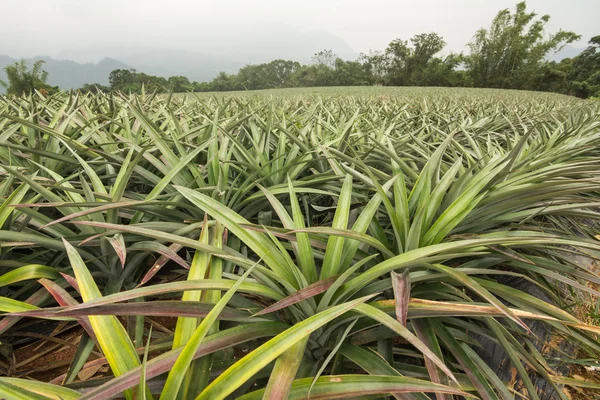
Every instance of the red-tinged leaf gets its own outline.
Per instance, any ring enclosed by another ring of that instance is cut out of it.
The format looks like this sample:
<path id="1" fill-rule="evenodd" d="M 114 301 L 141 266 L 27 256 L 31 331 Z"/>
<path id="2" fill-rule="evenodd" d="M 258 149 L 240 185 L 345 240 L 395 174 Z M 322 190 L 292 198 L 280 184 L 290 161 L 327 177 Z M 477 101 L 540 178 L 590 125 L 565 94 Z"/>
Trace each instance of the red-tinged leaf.
<path id="1" fill-rule="evenodd" d="M 73 277 L 69 275 L 62 272 L 60 272 L 60 273 L 65 280 L 78 292 L 80 292 L 78 284 L 76 279 Z"/>
<path id="2" fill-rule="evenodd" d="M 73 307 L 73 309 L 82 309 L 103 304 L 109 304 L 126 301 L 142 297 L 153 296 L 163 294 L 167 294 L 184 291 L 203 290 L 228 290 L 235 282 L 234 280 L 224 279 L 202 279 L 200 280 L 194 280 L 161 284 L 137 288 L 127 291 L 116 293 L 91 300 Z M 272 290 L 259 284 L 251 282 L 243 282 L 240 288 L 240 292 L 256 294 L 268 298 L 276 300 L 282 299 L 280 295 Z"/>
<path id="3" fill-rule="evenodd" d="M 161 255 L 158 259 L 150 269 L 144 276 L 141 281 L 136 287 L 142 286 L 155 276 L 160 270 L 171 258 L 166 255 Z M 170 251 L 176 254 L 183 246 L 174 242 L 169 248 Z M 187 268 L 189 269 L 189 265 Z"/>
<path id="4" fill-rule="evenodd" d="M 418 338 L 441 359 L 443 359 L 443 355 L 440 348 L 439 343 L 431 326 L 426 319 L 424 322 L 417 320 L 411 323 Z M 428 358 L 424 358 L 425 364 L 431 381 L 435 383 L 447 385 L 448 381 L 446 377 L 442 375 L 440 369 Z M 436 400 L 448 400 L 451 398 L 442 393 L 436 393 Z"/>
<path id="5" fill-rule="evenodd" d="M 277 302 L 270 306 L 256 313 L 255 316 L 271 313 L 290 306 L 304 300 L 324 292 L 335 282 L 338 277 L 334 276 L 323 280 L 321 280 L 310 285 Z"/>
<path id="6" fill-rule="evenodd" d="M 11 316 L 23 316 L 43 318 L 56 317 L 78 317 L 94 315 L 111 315 L 126 316 L 139 315 L 154 316 L 177 317 L 191 317 L 196 318 L 205 317 L 215 305 L 211 303 L 202 303 L 191 301 L 150 301 L 148 302 L 140 302 L 109 304 L 80 309 L 72 309 L 69 307 L 58 307 L 12 313 Z M 267 320 L 254 317 L 248 312 L 226 307 L 219 315 L 218 319 L 241 322 L 261 322 Z"/>
<path id="7" fill-rule="evenodd" d="M 49 307 L 32 310 L 22 311 L 7 313 L 6 316 L 13 317 L 21 317 L 42 318 L 46 319 L 47 318 L 60 318 L 58 314 L 60 312 L 68 309 L 68 307 L 60 306 L 62 307 Z M 62 316 L 66 318 L 71 316 Z"/>
<path id="8" fill-rule="evenodd" d="M 82 369 L 94 367 L 100 365 L 106 365 L 108 362 L 105 357 L 101 357 L 93 360 L 88 361 L 83 365 Z M 170 342 L 164 342 L 159 344 L 151 345 L 150 351 L 155 351 L 170 350 L 171 348 Z M 55 378 L 50 381 L 50 383 L 56 384 L 64 381 L 66 374 L 61 374 Z M 145 347 L 140 347 L 136 349 L 136 353 L 140 355 L 144 355 Z"/>
<path id="9" fill-rule="evenodd" d="M 68 294 L 68 292 L 54 282 L 47 279 L 43 278 L 37 281 L 43 285 L 54 298 L 60 306 L 66 307 L 75 305 L 79 304 L 73 297 Z"/>
<path id="10" fill-rule="evenodd" d="M 109 242 L 115 251 L 121 263 L 122 269 L 126 268 L 125 267 L 126 255 L 126 245 L 123 238 L 122 234 L 117 234 L 111 238 L 106 238 Z"/>
<path id="11" fill-rule="evenodd" d="M 186 269 L 190 268 L 189 264 L 175 252 L 172 248 L 178 249 L 182 247 L 181 245 L 172 245 L 170 248 L 160 243 L 151 241 L 145 241 L 136 243 L 129 247 L 128 250 L 133 251 L 146 251 L 153 252 L 161 254 L 161 258 L 164 257 L 173 261 L 181 266 Z"/>
<path id="12" fill-rule="evenodd" d="M 411 289 L 410 276 L 407 269 L 404 269 L 402 273 L 399 274 L 392 271 L 391 276 L 392 286 L 395 299 L 395 310 L 396 318 L 405 328 L 407 323 L 408 310 L 410 299 L 410 291 Z"/>
<path id="13" fill-rule="evenodd" d="M 195 353 L 206 337 L 211 329 L 218 320 L 218 316 L 235 294 L 240 285 L 248 278 L 256 266 L 261 261 L 257 261 L 254 266 L 246 270 L 244 273 L 235 283 L 216 303 L 207 316 L 203 319 L 189 338 L 177 360 L 170 371 L 163 387 L 160 400 L 170 400 L 176 397 L 193 362 Z M 185 397 L 190 396 L 186 391 L 184 393 Z"/>
<path id="14" fill-rule="evenodd" d="M 221 242 L 226 244 L 228 239 L 229 232 L 227 228 L 224 228 L 222 235 L 222 240 Z"/>
<path id="15" fill-rule="evenodd" d="M 79 304 L 67 291 L 54 282 L 44 278 L 39 280 L 39 283 L 43 285 L 57 302 L 62 307 L 74 306 Z M 87 317 L 76 318 L 79 323 L 85 330 L 93 341 L 97 344 L 97 339 L 89 320 Z M 42 311 L 47 311 L 45 310 L 39 310 Z"/>
<path id="16" fill-rule="evenodd" d="M 105 234 L 104 233 L 100 233 L 91 236 L 79 242 L 80 247 L 81 246 L 90 242 L 94 240 L 105 236 Z"/>

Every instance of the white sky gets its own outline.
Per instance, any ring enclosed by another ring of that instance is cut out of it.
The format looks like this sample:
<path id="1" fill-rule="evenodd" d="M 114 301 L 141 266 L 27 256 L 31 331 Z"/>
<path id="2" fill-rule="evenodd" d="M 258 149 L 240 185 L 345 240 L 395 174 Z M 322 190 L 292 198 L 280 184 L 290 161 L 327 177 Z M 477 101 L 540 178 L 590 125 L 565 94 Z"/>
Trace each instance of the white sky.
<path id="1" fill-rule="evenodd" d="M 422 0 L 418 1 L 394 0 L 155 0 L 0 0 L 0 52 L 14 56 L 53 55 L 63 50 L 88 49 L 97 46 L 127 46 L 166 47 L 191 51 L 203 41 L 216 41 L 220 37 L 234 38 L 238 35 L 251 36 L 253 31 L 268 32 L 270 26 L 282 25 L 300 30 L 323 30 L 343 38 L 357 53 L 375 49 L 383 49 L 394 38 L 408 39 L 415 34 L 434 31 L 442 35 L 448 44 L 446 51 L 462 51 L 477 29 L 488 26 L 498 9 L 515 7 L 515 0 Z M 528 8 L 540 14 L 550 14 L 549 32 L 560 28 L 581 34 L 583 38 L 575 47 L 584 47 L 591 36 L 600 34 L 600 0 L 528 0 Z"/>

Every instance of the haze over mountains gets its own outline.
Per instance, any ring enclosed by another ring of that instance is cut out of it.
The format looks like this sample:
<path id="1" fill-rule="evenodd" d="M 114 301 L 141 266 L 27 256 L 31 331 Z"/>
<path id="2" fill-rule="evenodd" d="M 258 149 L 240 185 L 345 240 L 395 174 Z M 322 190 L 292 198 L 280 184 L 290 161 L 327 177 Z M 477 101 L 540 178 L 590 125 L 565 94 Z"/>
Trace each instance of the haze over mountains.
<path id="1" fill-rule="evenodd" d="M 267 32 L 254 31 L 246 36 L 221 34 L 217 36 L 199 38 L 196 44 L 185 43 L 185 49 L 177 47 L 177 43 L 173 43 L 173 48 L 166 47 L 161 43 L 161 47 L 120 45 L 116 46 L 100 45 L 83 48 L 58 51 L 52 54 L 32 55 L 26 59 L 31 63 L 41 58 L 45 61 L 44 68 L 49 74 L 48 83 L 64 89 L 74 89 L 82 87 L 86 83 L 96 83 L 107 85 L 110 72 L 116 69 L 135 69 L 140 72 L 167 78 L 171 76 L 185 76 L 192 81 L 209 81 L 221 71 L 235 74 L 243 65 L 267 62 L 277 59 L 295 60 L 304 63 L 309 63 L 313 54 L 324 49 L 332 49 L 337 55 L 346 60 L 354 60 L 359 56 L 343 39 L 324 31 L 300 31 L 284 27 L 279 27 Z M 0 43 L 0 79 L 5 79 L 4 67 L 18 60 L 18 57 L 11 57 L 9 45 Z M 555 61 L 576 55 L 584 49 L 567 46 L 561 51 L 549 58 Z"/>
<path id="2" fill-rule="evenodd" d="M 43 69 L 49 73 L 48 79 L 48 83 L 54 86 L 58 86 L 62 89 L 80 88 L 85 83 L 93 83 L 108 84 L 108 76 L 112 70 L 126 68 L 130 68 L 127 64 L 110 58 L 103 59 L 97 63 L 79 63 L 69 60 L 58 60 L 45 56 L 38 56 L 26 59 L 30 64 L 40 59 L 45 61 Z M 6 55 L 0 55 L 0 79 L 6 80 L 6 75 L 4 71 L 4 67 L 19 60 Z M 4 88 L 0 87 L 0 92 L 4 93 Z"/>
<path id="3" fill-rule="evenodd" d="M 331 49 L 343 59 L 355 59 L 359 56 L 343 39 L 323 31 L 309 31 L 303 32 L 290 29 L 282 29 L 269 33 L 256 33 L 243 37 L 225 37 L 218 40 L 199 40 L 198 44 L 185 49 L 132 46 L 99 46 L 61 51 L 54 54 L 46 54 L 27 58 L 30 62 L 40 59 L 45 61 L 44 68 L 49 74 L 48 84 L 57 85 L 62 89 L 78 88 L 87 83 L 108 84 L 108 77 L 111 71 L 116 69 L 133 68 L 140 72 L 165 77 L 182 75 L 199 82 L 211 80 L 221 71 L 234 74 L 243 65 L 267 62 L 276 59 L 294 60 L 303 63 L 309 63 L 312 55 L 324 49 Z M 18 57 L 11 57 L 9 52 L 0 43 L 0 79 L 5 79 L 3 68 L 7 65 L 16 61 Z"/>

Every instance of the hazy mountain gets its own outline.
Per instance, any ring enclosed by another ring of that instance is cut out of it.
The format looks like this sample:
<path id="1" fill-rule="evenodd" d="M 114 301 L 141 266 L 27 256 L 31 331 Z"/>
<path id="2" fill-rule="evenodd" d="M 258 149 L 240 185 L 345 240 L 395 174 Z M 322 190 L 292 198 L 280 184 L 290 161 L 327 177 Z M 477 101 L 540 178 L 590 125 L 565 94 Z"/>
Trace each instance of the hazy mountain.
<path id="1" fill-rule="evenodd" d="M 230 59 L 225 56 L 207 54 L 198 52 L 174 49 L 150 48 L 115 47 L 109 48 L 99 47 L 85 50 L 64 51 L 59 54 L 60 59 L 74 60 L 78 62 L 93 62 L 105 56 L 117 59 L 140 72 L 166 77 L 180 75 L 186 76 L 191 80 L 202 81 L 211 79 L 221 71 L 232 73 L 236 72 L 239 68 L 247 63 Z"/>
<path id="2" fill-rule="evenodd" d="M 154 49 L 123 56 L 120 58 L 125 62 L 137 70 L 148 74 L 160 76 L 167 78 L 171 76 L 185 76 L 192 81 L 208 81 L 215 77 L 220 71 L 224 71 L 228 73 L 236 73 L 243 66 L 250 62 L 239 61 L 233 60 L 225 56 L 218 56 L 181 50 L 163 49 Z"/>
<path id="3" fill-rule="evenodd" d="M 84 83 L 99 83 L 104 85 L 108 85 L 108 79 L 110 72 L 116 69 L 131 68 L 126 64 L 111 58 L 105 58 L 96 63 L 79 63 L 68 60 L 57 60 L 46 56 L 26 59 L 30 65 L 35 61 L 40 59 L 45 61 L 43 69 L 48 72 L 48 84 L 58 86 L 62 89 L 80 88 Z M 6 80 L 6 76 L 4 70 L 5 66 L 13 63 L 18 60 L 5 55 L 0 55 L 0 79 Z"/>
<path id="4" fill-rule="evenodd" d="M 309 63 L 313 54 L 325 49 L 330 49 L 343 59 L 354 60 L 358 56 L 343 39 L 324 31 L 300 31 L 283 26 L 273 26 L 267 31 L 248 30 L 247 35 L 222 32 L 200 35 L 197 41 L 189 40 L 184 48 L 177 48 L 177 43 L 171 48 L 144 46 L 100 46 L 84 49 L 63 50 L 53 57 L 34 57 L 29 60 L 45 59 L 44 69 L 49 73 L 49 84 L 57 85 L 63 89 L 78 88 L 85 83 L 95 83 L 108 84 L 109 73 L 114 69 L 133 68 L 140 72 L 166 77 L 180 75 L 188 77 L 192 81 L 209 81 L 221 71 L 236 73 L 243 65 L 267 62 L 277 59 L 283 59 Z M 7 56 L 0 56 L 0 68 L 17 60 Z M 0 80 L 5 75 L 1 71 Z"/>
<path id="5" fill-rule="evenodd" d="M 209 81 L 220 72 L 235 73 L 243 65 L 267 62 L 277 59 L 283 59 L 309 63 L 313 54 L 325 49 L 331 49 L 343 59 L 352 60 L 358 56 L 343 39 L 323 31 L 309 31 L 303 32 L 283 27 L 275 27 L 267 32 L 249 31 L 247 35 L 229 35 L 223 31 L 213 35 L 199 37 L 196 43 L 182 48 L 100 46 L 86 49 L 66 50 L 59 53 L 57 58 L 73 60 L 80 62 L 95 62 L 106 56 L 120 60 L 141 72 L 167 77 L 177 75 L 187 76 L 192 81 Z"/>

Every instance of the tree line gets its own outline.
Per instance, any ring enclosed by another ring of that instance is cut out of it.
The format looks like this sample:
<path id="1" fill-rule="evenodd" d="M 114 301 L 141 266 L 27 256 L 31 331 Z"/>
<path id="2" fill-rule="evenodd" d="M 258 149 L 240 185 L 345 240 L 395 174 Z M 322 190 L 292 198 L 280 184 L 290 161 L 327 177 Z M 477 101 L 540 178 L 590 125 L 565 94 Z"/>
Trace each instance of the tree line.
<path id="1" fill-rule="evenodd" d="M 133 70 L 120 69 L 110 72 L 109 86 L 94 84 L 83 85 L 81 91 L 106 91 L 141 92 L 142 88 L 149 91 L 200 92 L 324 86 L 362 86 L 367 85 L 477 87 L 550 91 L 582 97 L 600 97 L 600 36 L 593 37 L 584 51 L 576 57 L 564 59 L 559 62 L 549 61 L 548 57 L 568 44 L 581 38 L 575 32 L 559 30 L 556 34 L 547 35 L 544 30 L 551 16 L 546 15 L 540 16 L 527 10 L 525 2 L 519 2 L 513 10 L 505 9 L 498 12 L 489 28 L 483 28 L 477 31 L 468 45 L 469 53 L 439 55 L 446 45 L 443 37 L 436 33 L 424 33 L 416 35 L 408 40 L 397 39 L 390 42 L 386 49 L 362 54 L 354 61 L 347 61 L 340 58 L 330 50 L 324 50 L 314 55 L 310 64 L 302 65 L 295 61 L 277 59 L 268 63 L 246 65 L 235 74 L 220 73 L 210 82 L 190 82 L 184 75 L 167 78 L 149 75 Z"/>

